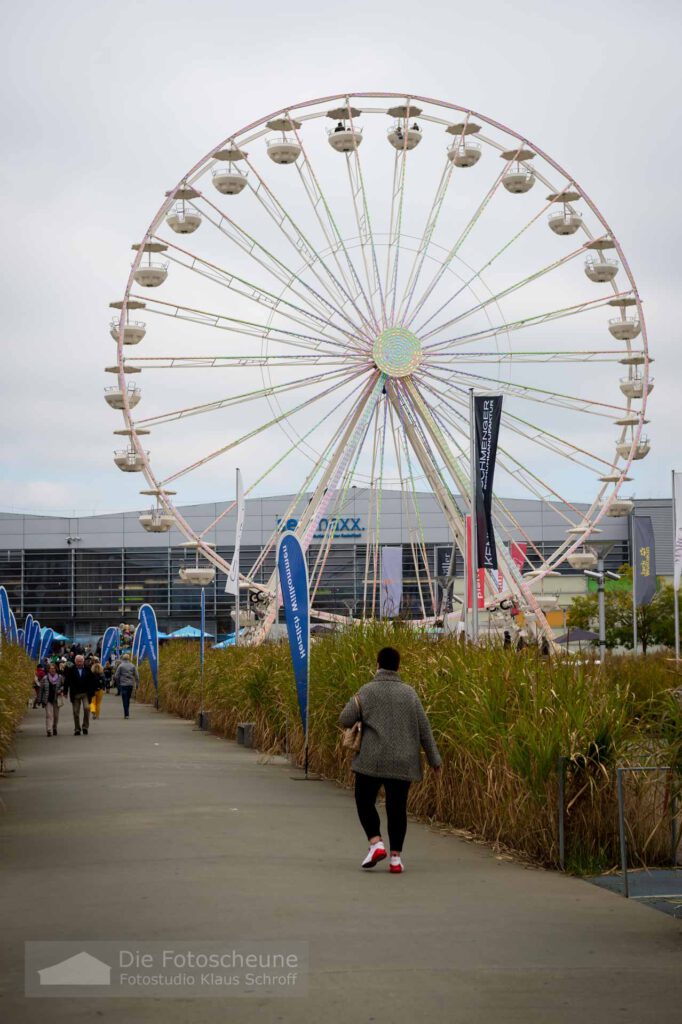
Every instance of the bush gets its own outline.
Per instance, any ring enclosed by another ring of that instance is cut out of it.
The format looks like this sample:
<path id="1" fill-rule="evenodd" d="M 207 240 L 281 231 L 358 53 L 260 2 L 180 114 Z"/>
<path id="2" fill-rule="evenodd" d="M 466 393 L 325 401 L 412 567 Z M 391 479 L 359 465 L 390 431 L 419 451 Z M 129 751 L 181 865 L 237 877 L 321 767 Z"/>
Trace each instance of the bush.
<path id="1" fill-rule="evenodd" d="M 445 763 L 439 777 L 427 771 L 423 781 L 411 789 L 410 808 L 414 814 L 469 830 L 550 866 L 558 862 L 557 823 L 558 760 L 567 757 L 567 855 L 573 867 L 605 867 L 617 863 L 619 853 L 613 766 L 627 763 L 680 764 L 682 736 L 682 712 L 671 692 L 676 680 L 663 658 L 611 658 L 603 671 L 591 660 L 541 659 L 533 647 L 521 654 L 500 648 L 466 648 L 453 639 L 437 639 L 399 624 L 370 623 L 315 641 L 311 654 L 310 715 L 310 768 L 346 785 L 351 783 L 350 758 L 341 746 L 337 715 L 350 696 L 374 675 L 377 650 L 389 644 L 402 650 L 401 675 L 417 689 L 431 722 Z M 203 708 L 211 712 L 211 730 L 232 738 L 240 721 L 254 721 L 256 746 L 265 751 L 282 752 L 286 745 L 301 764 L 303 740 L 287 644 L 206 652 Z M 201 707 L 198 645 L 178 641 L 163 646 L 160 669 L 160 707 L 186 718 L 194 718 Z M 628 807 L 632 854 L 651 863 L 670 855 L 665 829 L 659 824 L 651 840 L 649 822 L 637 822 L 639 799 Z M 665 814 L 659 798 L 643 802 Z M 148 675 L 143 672 L 148 700 L 152 697 Z"/>

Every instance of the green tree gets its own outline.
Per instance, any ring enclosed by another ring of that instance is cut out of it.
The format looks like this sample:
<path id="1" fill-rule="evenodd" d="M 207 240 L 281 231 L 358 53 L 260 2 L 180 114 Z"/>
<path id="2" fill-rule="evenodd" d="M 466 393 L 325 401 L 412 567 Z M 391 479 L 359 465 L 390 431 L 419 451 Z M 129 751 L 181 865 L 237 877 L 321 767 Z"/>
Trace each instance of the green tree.
<path id="1" fill-rule="evenodd" d="M 637 625 L 638 639 L 644 654 L 651 645 L 674 646 L 674 602 L 672 585 L 666 583 L 659 577 L 657 581 L 657 591 L 650 604 L 639 608 L 637 612 Z M 609 589 L 607 584 L 605 595 L 605 612 L 606 644 L 609 649 L 618 646 L 633 648 L 632 613 L 632 589 Z M 598 631 L 598 598 L 596 592 L 574 598 L 568 610 L 567 621 L 569 627 Z M 632 582 L 632 568 L 628 565 L 622 565 L 619 574 Z"/>

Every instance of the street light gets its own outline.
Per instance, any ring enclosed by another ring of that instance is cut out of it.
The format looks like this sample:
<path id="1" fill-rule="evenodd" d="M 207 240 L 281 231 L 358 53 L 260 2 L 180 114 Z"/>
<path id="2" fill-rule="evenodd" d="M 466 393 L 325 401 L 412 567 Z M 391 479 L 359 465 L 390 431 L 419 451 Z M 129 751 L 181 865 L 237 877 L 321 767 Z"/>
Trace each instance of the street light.
<path id="1" fill-rule="evenodd" d="M 598 600 L 599 642 L 600 664 L 604 661 L 606 649 L 605 622 L 605 579 L 620 580 L 620 574 L 605 570 L 604 560 L 613 547 L 615 542 L 607 540 L 591 541 L 590 546 L 597 556 L 597 570 L 584 570 L 584 576 L 597 580 L 598 588 Z"/>

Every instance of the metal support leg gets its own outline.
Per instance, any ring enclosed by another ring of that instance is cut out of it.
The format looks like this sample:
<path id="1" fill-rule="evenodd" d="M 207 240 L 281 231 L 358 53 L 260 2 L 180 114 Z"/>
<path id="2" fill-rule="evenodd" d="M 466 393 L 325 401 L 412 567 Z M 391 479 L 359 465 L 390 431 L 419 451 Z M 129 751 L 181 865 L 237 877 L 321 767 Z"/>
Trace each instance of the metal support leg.
<path id="1" fill-rule="evenodd" d="M 621 864 L 623 874 L 624 892 L 624 897 L 629 898 L 629 888 L 627 868 L 627 843 L 625 831 L 625 818 L 624 805 L 623 782 L 623 769 L 617 768 L 617 784 L 619 827 Z"/>

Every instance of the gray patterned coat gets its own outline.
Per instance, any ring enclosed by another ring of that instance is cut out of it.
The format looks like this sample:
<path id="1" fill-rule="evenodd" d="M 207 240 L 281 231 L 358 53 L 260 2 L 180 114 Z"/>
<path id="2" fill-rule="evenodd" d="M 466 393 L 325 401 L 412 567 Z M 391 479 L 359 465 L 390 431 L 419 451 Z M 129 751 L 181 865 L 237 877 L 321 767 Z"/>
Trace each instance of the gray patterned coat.
<path id="1" fill-rule="evenodd" d="M 422 777 L 420 749 L 424 749 L 430 765 L 435 768 L 441 764 L 441 758 L 426 714 L 415 690 L 401 680 L 397 672 L 379 669 L 372 681 L 360 688 L 357 695 L 362 710 L 359 714 L 355 698 L 351 698 L 340 715 L 339 724 L 347 729 L 362 717 L 362 739 L 361 748 L 352 761 L 352 771 L 375 777 L 419 781 Z"/>

